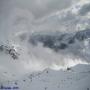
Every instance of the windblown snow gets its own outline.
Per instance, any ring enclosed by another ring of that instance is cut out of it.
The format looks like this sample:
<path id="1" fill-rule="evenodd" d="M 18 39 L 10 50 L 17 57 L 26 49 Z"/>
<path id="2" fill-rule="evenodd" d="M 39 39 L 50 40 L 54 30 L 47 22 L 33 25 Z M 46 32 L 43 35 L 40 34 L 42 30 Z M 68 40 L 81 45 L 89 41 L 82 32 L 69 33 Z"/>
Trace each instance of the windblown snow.
<path id="1" fill-rule="evenodd" d="M 73 90 L 89 90 L 90 88 L 90 24 L 90 1 L 88 0 L 55 0 L 57 1 L 51 0 L 15 0 L 17 1 L 11 0 L 2 0 L 4 1 L 0 1 L 0 33 L 0 82 L 1 87 L 8 86 L 14 86 L 12 85 L 18 86 L 20 90 Z"/>

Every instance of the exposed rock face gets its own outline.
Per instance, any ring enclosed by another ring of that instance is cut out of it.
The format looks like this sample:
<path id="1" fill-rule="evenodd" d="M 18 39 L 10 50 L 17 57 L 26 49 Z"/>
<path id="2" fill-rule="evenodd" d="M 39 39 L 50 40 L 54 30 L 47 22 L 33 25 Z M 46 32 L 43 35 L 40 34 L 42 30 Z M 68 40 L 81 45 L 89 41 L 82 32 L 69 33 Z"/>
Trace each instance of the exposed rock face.
<path id="1" fill-rule="evenodd" d="M 13 47 L 6 46 L 4 45 L 0 45 L 0 52 L 3 52 L 10 55 L 14 60 L 20 58 L 18 57 L 19 55 Z"/>
<path id="2" fill-rule="evenodd" d="M 76 33 L 75 38 L 80 41 L 82 41 L 86 39 L 90 38 L 90 30 L 88 29 L 86 30 L 80 31 Z"/>
<path id="3" fill-rule="evenodd" d="M 76 43 L 76 40 L 80 41 L 84 41 L 86 39 L 90 38 L 90 31 L 88 28 L 87 30 L 75 32 L 73 33 L 64 33 L 64 34 L 60 32 L 56 33 L 58 32 L 52 33 L 53 32 L 49 33 L 38 33 L 32 34 L 32 35 L 29 40 L 29 42 L 35 46 L 39 45 L 38 44 L 38 43 L 42 43 L 44 47 L 47 47 L 54 50 L 54 51 L 63 50 L 67 48 L 68 48 L 69 45 L 72 44 Z"/>

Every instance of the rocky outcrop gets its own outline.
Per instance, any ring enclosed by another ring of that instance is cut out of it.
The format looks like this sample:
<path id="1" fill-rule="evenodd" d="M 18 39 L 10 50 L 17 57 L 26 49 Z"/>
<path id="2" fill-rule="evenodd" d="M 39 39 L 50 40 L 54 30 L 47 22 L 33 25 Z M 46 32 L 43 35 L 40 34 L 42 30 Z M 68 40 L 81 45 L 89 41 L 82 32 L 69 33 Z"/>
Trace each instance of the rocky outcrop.
<path id="1" fill-rule="evenodd" d="M 4 52 L 4 53 L 9 55 L 15 60 L 19 58 L 19 55 L 13 47 L 11 47 L 4 45 L 0 45 L 0 52 Z"/>
<path id="2" fill-rule="evenodd" d="M 63 50 L 67 48 L 68 48 L 69 45 L 72 44 L 76 43 L 77 39 L 80 43 L 80 41 L 84 41 L 84 40 L 89 38 L 90 36 L 90 30 L 88 29 L 86 30 L 81 31 L 70 33 L 63 33 L 59 32 L 58 33 L 56 32 L 55 32 L 51 33 L 53 32 L 49 33 L 38 33 L 32 34 L 29 40 L 29 43 L 32 44 L 34 45 L 32 46 L 36 46 L 39 44 L 37 43 L 42 43 L 44 47 L 45 47 L 55 50 L 53 51 Z"/>

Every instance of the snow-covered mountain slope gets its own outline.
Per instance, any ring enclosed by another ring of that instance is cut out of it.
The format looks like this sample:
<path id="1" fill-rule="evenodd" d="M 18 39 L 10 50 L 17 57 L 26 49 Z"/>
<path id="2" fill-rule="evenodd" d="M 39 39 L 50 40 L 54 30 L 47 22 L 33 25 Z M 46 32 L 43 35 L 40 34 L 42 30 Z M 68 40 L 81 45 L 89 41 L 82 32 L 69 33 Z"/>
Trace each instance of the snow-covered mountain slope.
<path id="1" fill-rule="evenodd" d="M 3 87 L 8 86 L 14 87 L 18 87 L 19 90 L 68 90 L 66 89 L 71 90 L 89 90 L 90 88 L 90 65 L 77 65 L 76 67 L 72 68 L 69 70 L 62 71 L 64 70 L 56 71 L 48 69 L 47 69 L 42 72 L 36 72 L 31 74 L 27 74 L 23 77 L 18 79 L 19 80 L 11 81 L 7 81 L 1 84 Z"/>
<path id="2" fill-rule="evenodd" d="M 6 56 L 7 60 L 2 56 L 3 62 L 1 61 L 2 62 L 1 65 L 3 67 L 6 69 L 7 70 L 2 72 L 3 77 L 8 79 L 5 75 L 4 77 L 5 72 L 8 73 L 13 72 L 9 75 L 11 75 L 12 78 L 14 76 L 13 80 L 16 77 L 22 74 L 22 76 L 26 74 L 25 73 L 37 71 L 41 71 L 48 68 L 51 69 L 58 70 L 63 69 L 67 69 L 69 67 L 76 66 L 74 65 L 81 64 L 90 64 L 90 59 L 89 61 L 90 55 L 90 46 L 89 48 L 90 42 L 89 44 L 90 40 L 89 41 L 90 34 L 89 36 L 90 30 L 89 29 L 85 30 L 71 33 L 53 32 L 38 32 L 30 34 L 28 33 L 23 34 L 18 37 L 15 38 L 16 44 L 18 43 L 18 46 L 15 46 L 15 43 L 14 45 L 10 47 L 10 46 L 1 45 L 0 48 L 0 52 L 3 56 L 3 54 L 9 57 L 8 59 Z M 11 66 L 15 71 L 15 72 L 15 73 L 12 71 L 13 70 L 9 71 L 11 67 L 8 67 L 9 61 L 12 62 Z M 20 74 L 16 75 L 16 72 L 19 73 Z M 18 69 L 19 65 L 20 67 L 18 71 Z M 25 37 L 24 36 L 24 35 L 28 35 Z M 5 63 L 5 67 L 4 67 L 4 63 Z M 22 41 L 23 36 L 24 38 Z M 37 52 L 40 51 L 39 53 Z M 13 68 L 12 66 L 13 64 Z M 23 67 L 23 71 L 22 69 Z"/>
<path id="3" fill-rule="evenodd" d="M 55 0 L 57 1 L 49 0 L 8 0 L 11 2 L 9 2 L 5 0 L 1 0 L 0 3 L 1 8 L 0 9 L 0 85 L 0 89 L 15 87 L 20 90 L 89 90 L 90 88 L 90 9 L 89 11 L 90 5 L 90 1 L 88 0 Z"/>

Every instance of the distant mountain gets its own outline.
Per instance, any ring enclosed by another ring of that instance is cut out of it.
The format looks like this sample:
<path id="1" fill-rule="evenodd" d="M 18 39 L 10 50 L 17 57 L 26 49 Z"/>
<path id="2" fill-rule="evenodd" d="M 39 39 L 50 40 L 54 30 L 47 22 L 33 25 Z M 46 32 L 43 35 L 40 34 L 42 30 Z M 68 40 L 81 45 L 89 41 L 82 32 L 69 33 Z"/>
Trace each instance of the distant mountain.
<path id="1" fill-rule="evenodd" d="M 64 49 L 68 48 L 69 45 L 72 44 L 76 43 L 77 39 L 79 41 L 84 41 L 84 40 L 89 38 L 90 36 L 90 30 L 88 29 L 85 30 L 71 33 L 67 33 L 57 32 L 59 33 L 55 32 L 48 33 L 44 32 L 46 33 L 42 32 L 44 33 L 40 32 L 42 33 L 38 32 L 40 33 L 34 33 L 36 34 L 33 33 L 30 38 L 29 41 L 29 42 L 35 46 L 39 44 L 37 43 L 42 43 L 44 47 L 47 47 L 56 51 L 60 50 L 64 50 Z"/>

